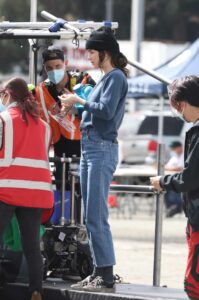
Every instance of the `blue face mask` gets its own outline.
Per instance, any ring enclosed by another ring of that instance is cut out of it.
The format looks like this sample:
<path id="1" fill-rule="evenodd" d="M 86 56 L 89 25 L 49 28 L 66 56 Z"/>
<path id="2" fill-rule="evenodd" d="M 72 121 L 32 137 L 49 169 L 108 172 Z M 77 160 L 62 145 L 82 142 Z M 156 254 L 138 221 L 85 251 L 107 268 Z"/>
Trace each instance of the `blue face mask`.
<path id="1" fill-rule="evenodd" d="M 65 71 L 62 69 L 58 69 L 50 71 L 49 72 L 48 70 L 47 75 L 49 79 L 52 83 L 57 84 L 64 78 Z"/>
<path id="2" fill-rule="evenodd" d="M 2 103 L 2 99 L 0 99 L 0 112 L 7 110 L 6 109 L 5 105 Z"/>

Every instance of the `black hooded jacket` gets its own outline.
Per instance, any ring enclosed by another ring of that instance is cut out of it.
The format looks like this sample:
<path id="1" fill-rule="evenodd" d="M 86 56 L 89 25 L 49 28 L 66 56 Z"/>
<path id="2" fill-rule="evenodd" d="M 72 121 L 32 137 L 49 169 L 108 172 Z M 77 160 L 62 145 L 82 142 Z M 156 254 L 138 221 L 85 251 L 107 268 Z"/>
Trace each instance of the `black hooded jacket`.
<path id="1" fill-rule="evenodd" d="M 195 231 L 199 231 L 199 118 L 190 129 L 186 133 L 184 156 L 184 168 L 181 172 L 171 175 L 167 175 L 160 178 L 160 184 L 163 189 L 168 191 L 172 190 L 176 192 L 182 192 L 183 196 L 183 205 L 185 214 L 189 222 Z"/>

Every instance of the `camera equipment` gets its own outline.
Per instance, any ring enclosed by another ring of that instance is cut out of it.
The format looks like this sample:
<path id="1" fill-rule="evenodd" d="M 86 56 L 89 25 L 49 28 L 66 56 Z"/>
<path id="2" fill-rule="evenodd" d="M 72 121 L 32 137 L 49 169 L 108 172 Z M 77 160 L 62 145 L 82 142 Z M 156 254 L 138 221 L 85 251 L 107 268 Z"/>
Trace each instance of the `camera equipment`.
<path id="1" fill-rule="evenodd" d="M 62 163 L 62 176 L 61 185 L 62 189 L 59 214 L 59 224 L 54 224 L 51 222 L 45 224 L 45 228 L 43 236 L 41 238 L 41 250 L 43 258 L 44 270 L 44 279 L 49 278 L 59 278 L 66 279 L 72 276 L 79 276 L 83 279 L 92 273 L 93 267 L 92 259 L 86 230 L 83 220 L 81 209 L 81 197 L 79 183 L 79 177 L 77 171 L 79 158 L 67 158 L 63 157 L 61 158 L 50 158 L 50 162 L 58 162 Z M 3 245 L 0 257 L 0 282 L 27 282 L 28 280 L 26 262 L 22 251 L 14 251 L 5 245 Z M 69 164 L 69 180 L 71 189 L 70 192 L 70 204 L 65 210 L 65 167 L 66 163 Z M 52 215 L 52 220 L 55 220 Z M 67 211 L 69 208 L 70 212 Z"/>

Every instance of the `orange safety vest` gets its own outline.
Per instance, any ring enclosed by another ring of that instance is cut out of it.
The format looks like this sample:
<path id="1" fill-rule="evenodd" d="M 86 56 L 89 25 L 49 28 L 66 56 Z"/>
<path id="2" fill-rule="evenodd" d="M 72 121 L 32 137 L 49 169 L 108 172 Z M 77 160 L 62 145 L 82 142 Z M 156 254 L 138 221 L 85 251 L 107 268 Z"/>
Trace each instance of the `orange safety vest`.
<path id="1" fill-rule="evenodd" d="M 55 100 L 49 92 L 47 87 L 46 87 L 44 82 L 43 81 L 40 85 L 35 88 L 36 98 L 40 105 L 41 111 L 41 117 L 50 124 L 52 130 L 52 134 L 53 142 L 54 143 L 58 142 L 62 134 L 66 139 L 73 140 L 81 140 L 80 123 L 81 119 L 77 117 L 73 114 L 69 114 L 65 117 L 73 125 L 70 129 L 70 131 L 67 131 L 66 129 L 50 116 L 49 112 L 50 108 L 57 102 Z"/>
<path id="2" fill-rule="evenodd" d="M 54 203 L 48 156 L 48 151 L 51 140 L 51 130 L 48 124 L 40 119 L 37 122 L 27 113 L 28 125 L 22 120 L 20 111 L 16 104 L 12 104 L 12 106 L 0 114 L 1 127 L 3 134 L 2 146 L 0 150 L 0 201 L 4 202 L 10 205 L 28 207 L 50 209 L 53 207 L 53 201 Z"/>

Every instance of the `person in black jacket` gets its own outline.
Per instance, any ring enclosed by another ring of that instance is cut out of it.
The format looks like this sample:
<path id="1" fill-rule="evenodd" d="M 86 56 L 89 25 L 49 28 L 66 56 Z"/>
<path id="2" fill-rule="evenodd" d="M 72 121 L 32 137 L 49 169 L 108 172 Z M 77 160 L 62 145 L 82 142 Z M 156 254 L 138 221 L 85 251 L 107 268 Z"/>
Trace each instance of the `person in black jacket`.
<path id="1" fill-rule="evenodd" d="M 186 233 L 188 246 L 188 257 L 185 275 L 184 287 L 190 299 L 199 299 L 199 218 L 199 77 L 193 76 L 186 76 L 186 77 L 176 80 L 170 85 L 168 89 L 171 107 L 171 109 L 175 111 L 178 116 L 188 122 L 192 122 L 193 126 L 187 131 L 185 141 L 185 149 L 184 166 L 183 170 L 177 173 L 170 175 L 151 177 L 150 181 L 154 188 L 160 191 L 164 190 L 169 191 L 182 192 L 183 200 L 183 206 L 185 214 L 188 220 Z"/>

